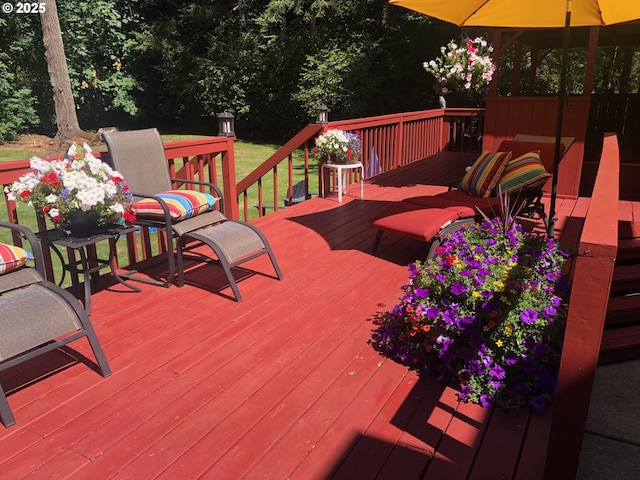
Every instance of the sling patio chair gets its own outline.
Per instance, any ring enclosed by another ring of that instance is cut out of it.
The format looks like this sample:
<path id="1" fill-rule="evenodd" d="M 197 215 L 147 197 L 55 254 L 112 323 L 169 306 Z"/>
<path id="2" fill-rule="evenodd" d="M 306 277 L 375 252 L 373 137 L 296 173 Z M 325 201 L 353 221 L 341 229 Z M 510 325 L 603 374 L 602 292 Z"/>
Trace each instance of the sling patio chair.
<path id="1" fill-rule="evenodd" d="M 24 226 L 0 222 L 0 228 L 8 228 L 27 238 L 30 252 L 18 246 L 0 243 L 0 372 L 4 371 L 42 354 L 55 350 L 83 337 L 87 338 L 96 359 L 99 372 L 104 377 L 110 376 L 111 371 L 89 318 L 76 298 L 67 291 L 44 279 L 44 262 L 39 241 L 33 232 Z M 6 427 L 14 425 L 16 421 L 8 403 L 4 390 L 0 384 L 0 419 Z M 35 261 L 35 268 L 25 265 L 30 260 Z"/>
<path id="2" fill-rule="evenodd" d="M 426 258 L 431 258 L 444 239 L 463 225 L 474 223 L 485 217 L 492 217 L 500 213 L 501 203 L 498 193 L 508 196 L 510 204 L 520 217 L 543 221 L 548 227 L 548 220 L 542 200 L 544 186 L 550 177 L 553 170 L 555 144 L 553 138 L 528 135 L 516 135 L 513 140 L 504 140 L 496 152 L 483 151 L 474 164 L 468 168 L 457 188 L 439 194 L 410 197 L 391 205 L 369 221 L 369 226 L 377 230 L 372 251 L 376 253 L 385 232 L 429 243 L 430 247 Z M 573 137 L 564 137 L 561 142 L 561 155 L 565 154 L 574 141 Z"/>
<path id="3" fill-rule="evenodd" d="M 114 168 L 122 174 L 135 199 L 132 209 L 136 215 L 136 225 L 165 230 L 167 240 L 167 258 L 169 271 L 166 283 L 143 279 L 128 273 L 121 276 L 150 283 L 159 284 L 170 287 L 177 272 L 177 286 L 184 286 L 184 254 L 193 252 L 195 247 L 205 244 L 212 249 L 224 271 L 237 302 L 242 299 L 231 269 L 250 260 L 265 254 L 269 256 L 278 279 L 282 280 L 282 274 L 269 243 L 263 233 L 255 226 L 245 222 L 227 219 L 224 214 L 224 204 L 221 190 L 213 183 L 170 178 L 163 142 L 156 128 L 139 130 L 103 132 L 103 136 Z M 195 189 L 176 189 L 174 183 Z M 211 258 L 198 255 L 199 260 L 211 261 Z M 208 194 L 199 190 L 208 188 Z"/>

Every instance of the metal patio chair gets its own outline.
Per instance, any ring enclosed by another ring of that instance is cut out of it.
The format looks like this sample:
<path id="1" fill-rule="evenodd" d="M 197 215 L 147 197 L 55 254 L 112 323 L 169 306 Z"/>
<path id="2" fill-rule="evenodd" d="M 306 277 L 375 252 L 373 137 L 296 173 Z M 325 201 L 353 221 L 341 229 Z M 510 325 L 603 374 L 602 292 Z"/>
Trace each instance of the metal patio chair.
<path id="1" fill-rule="evenodd" d="M 103 377 L 109 376 L 111 371 L 91 323 L 86 313 L 76 298 L 67 291 L 44 279 L 44 263 L 40 244 L 32 231 L 23 226 L 0 222 L 0 227 L 12 229 L 25 237 L 30 245 L 31 255 L 35 262 L 35 268 L 25 265 L 29 255 L 26 250 L 12 245 L 0 244 L 0 333 L 0 372 L 45 353 L 57 349 L 83 337 L 87 338 L 96 359 L 99 371 Z M 6 428 L 16 423 L 3 389 L 0 384 L 0 419 Z"/>
<path id="2" fill-rule="evenodd" d="M 187 247 L 188 242 L 195 241 L 208 246 L 212 249 L 224 271 L 237 301 L 242 299 L 231 269 L 245 262 L 265 254 L 269 256 L 278 279 L 282 279 L 282 275 L 272 250 L 264 234 L 255 226 L 245 222 L 227 219 L 224 214 L 224 205 L 221 190 L 212 183 L 170 178 L 163 142 L 156 128 L 138 130 L 105 132 L 103 136 L 109 151 L 113 167 L 122 174 L 133 195 L 138 199 L 134 205 L 137 225 L 164 229 L 167 233 L 167 257 L 169 272 L 165 286 L 170 286 L 177 272 L 179 288 L 184 285 L 184 253 L 193 249 Z M 194 190 L 183 189 L 175 190 L 172 182 L 193 187 Z M 198 191 L 205 186 L 209 193 Z M 138 277 L 128 276 L 133 279 L 142 280 Z M 175 238 L 175 255 L 173 244 Z"/>

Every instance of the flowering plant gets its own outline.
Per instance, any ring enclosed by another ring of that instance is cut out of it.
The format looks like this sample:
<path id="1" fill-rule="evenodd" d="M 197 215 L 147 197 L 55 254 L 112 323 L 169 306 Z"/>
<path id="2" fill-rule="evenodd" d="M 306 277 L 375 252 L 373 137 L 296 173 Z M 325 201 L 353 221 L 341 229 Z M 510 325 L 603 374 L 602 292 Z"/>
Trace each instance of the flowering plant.
<path id="1" fill-rule="evenodd" d="M 460 398 L 487 407 L 494 405 L 509 410 L 530 406 L 541 411 L 552 399 L 557 381 L 569 292 L 569 281 L 561 272 L 565 256 L 558 248 L 554 240 L 524 232 L 517 223 L 493 219 L 474 225 L 462 227 L 438 247 L 433 259 L 409 265 L 410 278 L 399 304 L 389 311 L 376 314 L 373 319 L 376 326 L 370 342 L 379 353 L 418 371 L 434 375 L 441 381 L 452 381 L 460 386 Z"/>
<path id="2" fill-rule="evenodd" d="M 312 151 L 312 155 L 320 162 L 325 162 L 330 159 L 336 163 L 346 163 L 352 161 L 356 161 L 361 152 L 361 143 L 360 136 L 355 132 L 348 132 L 338 129 L 330 129 L 315 139 L 315 146 Z"/>
<path id="3" fill-rule="evenodd" d="M 434 60 L 423 63 L 424 69 L 435 76 L 437 82 L 436 87 L 438 93 L 446 94 L 451 92 L 464 91 L 472 91 L 481 92 L 491 81 L 495 68 L 490 55 L 493 49 L 481 36 L 474 39 L 466 39 L 460 46 L 452 39 L 446 47 L 441 47 L 441 56 Z"/>
<path id="4" fill-rule="evenodd" d="M 34 156 L 30 160 L 31 170 L 5 189 L 8 199 L 21 201 L 35 208 L 38 212 L 51 219 L 57 228 L 66 228 L 69 224 L 69 215 L 82 211 L 98 219 L 98 224 L 103 227 L 117 223 L 133 222 L 135 217 L 129 210 L 133 197 L 120 174 L 92 155 L 90 147 L 84 144 L 85 155 L 76 154 L 77 148 L 73 145 L 62 160 L 47 161 Z"/>

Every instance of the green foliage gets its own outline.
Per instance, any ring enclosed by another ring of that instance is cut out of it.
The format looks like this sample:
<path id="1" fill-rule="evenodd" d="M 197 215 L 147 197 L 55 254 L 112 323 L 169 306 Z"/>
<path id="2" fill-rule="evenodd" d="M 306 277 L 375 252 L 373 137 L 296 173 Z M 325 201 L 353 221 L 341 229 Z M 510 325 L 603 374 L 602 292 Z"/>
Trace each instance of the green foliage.
<path id="1" fill-rule="evenodd" d="M 127 7 L 115 0 L 95 0 L 87 3 L 59 2 L 59 12 L 72 86 L 78 109 L 78 116 L 82 127 L 95 129 L 104 126 L 106 119 L 121 118 L 123 113 L 134 117 L 138 112 L 138 108 L 131 93 L 139 87 L 132 73 L 132 61 L 131 52 L 135 44 L 130 31 L 136 24 L 135 20 L 129 16 Z"/>
<path id="2" fill-rule="evenodd" d="M 36 101 L 30 89 L 21 84 L 21 72 L 11 60 L 10 49 L 0 49 L 0 144 L 10 140 L 16 135 L 25 131 L 32 125 L 37 124 L 38 120 L 35 109 Z M 6 21 L 0 17 L 0 28 L 4 32 L 7 27 Z M 19 49 L 22 45 L 18 44 L 15 48 Z"/>
<path id="3" fill-rule="evenodd" d="M 34 106 L 35 100 L 31 95 L 30 89 L 22 87 L 16 79 L 16 75 L 10 71 L 9 66 L 4 62 L 6 55 L 0 52 L 0 144 L 10 140 L 17 134 L 22 132 L 38 121 Z"/>

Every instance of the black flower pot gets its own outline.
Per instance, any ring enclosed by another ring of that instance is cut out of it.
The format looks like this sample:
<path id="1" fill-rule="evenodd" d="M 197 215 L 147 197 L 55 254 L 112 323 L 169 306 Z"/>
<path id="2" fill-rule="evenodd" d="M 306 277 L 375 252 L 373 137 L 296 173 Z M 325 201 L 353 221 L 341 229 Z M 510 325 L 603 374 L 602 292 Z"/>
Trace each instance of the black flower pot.
<path id="1" fill-rule="evenodd" d="M 70 234 L 72 237 L 85 238 L 97 234 L 99 231 L 99 218 L 84 211 L 77 211 L 69 214 L 67 218 Z"/>

